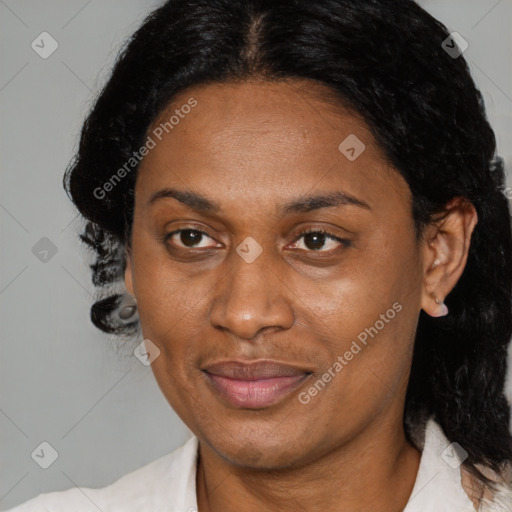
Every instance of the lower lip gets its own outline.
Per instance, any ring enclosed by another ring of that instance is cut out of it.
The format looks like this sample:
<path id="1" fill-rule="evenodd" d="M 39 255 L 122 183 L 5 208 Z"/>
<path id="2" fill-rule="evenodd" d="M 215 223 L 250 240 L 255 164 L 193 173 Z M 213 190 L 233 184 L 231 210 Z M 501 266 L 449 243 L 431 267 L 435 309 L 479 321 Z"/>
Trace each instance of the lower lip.
<path id="1" fill-rule="evenodd" d="M 214 389 L 224 398 L 230 403 L 238 407 L 249 408 L 263 408 L 274 404 L 293 391 L 302 384 L 309 374 L 281 377 L 269 378 L 258 380 L 238 380 L 212 374 L 205 372 Z"/>

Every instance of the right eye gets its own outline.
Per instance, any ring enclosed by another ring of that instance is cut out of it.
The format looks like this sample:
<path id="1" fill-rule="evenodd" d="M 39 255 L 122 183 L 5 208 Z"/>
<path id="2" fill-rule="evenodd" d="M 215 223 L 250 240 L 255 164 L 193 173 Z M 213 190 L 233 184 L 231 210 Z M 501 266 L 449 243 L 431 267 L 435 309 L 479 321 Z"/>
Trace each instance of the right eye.
<path id="1" fill-rule="evenodd" d="M 164 239 L 165 243 L 171 242 L 172 244 L 180 249 L 212 248 L 212 246 L 196 245 L 201 243 L 205 237 L 212 239 L 206 232 L 196 229 L 186 228 L 173 231 L 165 236 Z"/>

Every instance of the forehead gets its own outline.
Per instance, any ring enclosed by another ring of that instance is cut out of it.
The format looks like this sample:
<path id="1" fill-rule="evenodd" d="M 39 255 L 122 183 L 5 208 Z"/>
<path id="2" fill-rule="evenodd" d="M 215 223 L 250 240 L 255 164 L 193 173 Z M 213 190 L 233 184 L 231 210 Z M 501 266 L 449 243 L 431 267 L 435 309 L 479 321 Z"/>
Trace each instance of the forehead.
<path id="1" fill-rule="evenodd" d="M 154 121 L 147 134 L 155 140 L 156 145 L 144 158 L 139 169 L 138 194 L 147 197 L 159 188 L 170 187 L 199 191 L 207 195 L 221 186 L 226 200 L 232 195 L 258 196 L 259 202 L 275 202 L 276 194 L 282 199 L 289 191 L 291 196 L 317 189 L 323 191 L 338 187 L 357 197 L 365 197 L 368 203 L 382 200 L 383 194 L 398 194 L 404 201 L 409 198 L 408 186 L 399 174 L 391 168 L 368 127 L 361 117 L 344 106 L 327 87 L 308 80 L 299 80 L 290 82 L 273 82 L 253 81 L 238 83 L 218 83 L 194 86 L 179 93 Z"/>
<path id="2" fill-rule="evenodd" d="M 194 141 L 193 134 L 186 128 L 193 122 L 194 133 L 201 132 L 201 146 L 207 140 L 219 143 L 229 135 L 237 135 L 230 142 L 235 143 L 245 135 L 262 137 L 268 135 L 277 140 L 284 139 L 297 150 L 310 144 L 322 147 L 322 139 L 328 131 L 351 130 L 363 134 L 368 139 L 371 135 L 363 119 L 344 105 L 344 101 L 332 90 L 326 86 L 312 80 L 299 79 L 274 82 L 255 80 L 197 85 L 179 93 L 161 113 L 152 126 L 163 124 L 181 110 L 192 98 L 197 101 L 197 105 L 188 117 L 191 121 L 172 127 L 172 134 L 179 137 L 186 136 L 190 142 Z"/>

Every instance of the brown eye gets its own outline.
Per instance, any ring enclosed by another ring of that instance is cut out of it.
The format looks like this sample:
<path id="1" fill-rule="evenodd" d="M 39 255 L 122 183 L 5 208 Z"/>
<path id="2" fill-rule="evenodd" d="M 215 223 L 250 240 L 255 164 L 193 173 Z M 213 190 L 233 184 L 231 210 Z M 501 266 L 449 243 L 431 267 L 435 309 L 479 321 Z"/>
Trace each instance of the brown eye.
<path id="1" fill-rule="evenodd" d="M 302 232 L 292 248 L 302 248 L 297 246 L 300 239 L 303 239 L 304 250 L 307 250 L 317 252 L 328 252 L 334 250 L 341 245 L 341 246 L 348 247 L 352 243 L 348 240 L 339 238 L 325 231 L 316 229 Z M 327 243 L 327 249 L 322 251 L 326 246 Z"/>
<path id="2" fill-rule="evenodd" d="M 193 229 L 181 229 L 168 234 L 165 238 L 166 242 L 172 241 L 172 244 L 182 248 L 199 248 L 210 247 L 212 246 L 197 245 L 204 241 L 204 239 L 210 238 L 208 234 L 202 231 Z"/>
<path id="3" fill-rule="evenodd" d="M 203 237 L 203 234 L 197 231 L 187 230 L 183 230 L 180 234 L 179 239 L 185 246 L 190 247 L 195 245 L 199 243 Z"/>
<path id="4" fill-rule="evenodd" d="M 314 250 L 318 250 L 322 248 L 326 241 L 327 236 L 325 233 L 313 232 L 312 233 L 308 233 L 304 235 L 304 242 L 308 249 Z"/>

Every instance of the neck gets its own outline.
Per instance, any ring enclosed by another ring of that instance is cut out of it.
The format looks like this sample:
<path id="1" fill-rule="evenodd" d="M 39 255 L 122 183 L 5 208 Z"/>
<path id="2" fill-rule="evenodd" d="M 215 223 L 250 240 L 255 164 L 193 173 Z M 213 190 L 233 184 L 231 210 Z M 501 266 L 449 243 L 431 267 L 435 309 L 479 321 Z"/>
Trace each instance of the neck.
<path id="1" fill-rule="evenodd" d="M 300 510 L 306 512 L 321 510 L 342 510 L 346 512 L 365 510 L 378 510 L 382 512 L 396 512 L 404 509 L 409 499 L 415 482 L 421 455 L 406 439 L 401 420 L 377 425 L 372 424 L 351 440 L 332 450 L 326 455 L 302 466 L 276 470 L 265 470 L 233 466 L 204 443 L 200 442 L 198 467 L 196 479 L 198 504 L 200 512 L 240 512 L 242 503 L 244 512 L 283 512 Z"/>

